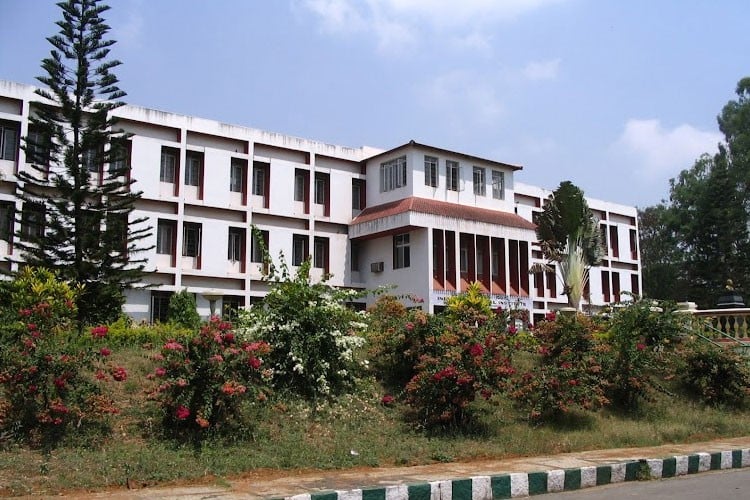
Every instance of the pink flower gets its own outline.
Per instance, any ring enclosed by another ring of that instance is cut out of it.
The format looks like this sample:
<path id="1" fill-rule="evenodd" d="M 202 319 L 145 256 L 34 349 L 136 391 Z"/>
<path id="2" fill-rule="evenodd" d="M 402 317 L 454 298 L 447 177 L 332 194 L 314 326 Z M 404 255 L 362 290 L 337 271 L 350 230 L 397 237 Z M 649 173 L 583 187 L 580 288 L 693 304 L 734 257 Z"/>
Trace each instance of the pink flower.
<path id="1" fill-rule="evenodd" d="M 96 327 L 91 328 L 91 334 L 93 338 L 105 338 L 108 332 L 108 327 L 105 325 L 101 325 Z"/>
<path id="2" fill-rule="evenodd" d="M 509 325 L 508 328 L 508 333 L 512 335 L 516 334 L 517 332 L 517 328 L 513 325 Z"/>
<path id="3" fill-rule="evenodd" d="M 27 329 L 32 332 L 36 330 L 37 330 L 37 325 L 34 323 L 28 323 L 27 325 Z"/>
<path id="4" fill-rule="evenodd" d="M 213 361 L 217 363 L 222 363 L 224 360 L 222 356 L 218 354 L 215 355 L 210 357 L 210 361 Z"/>
<path id="5" fill-rule="evenodd" d="M 381 404 L 387 406 L 391 405 L 394 401 L 395 399 L 392 395 L 388 394 L 387 394 L 383 396 L 381 400 Z"/>
<path id="6" fill-rule="evenodd" d="M 175 412 L 175 415 L 179 420 L 183 420 L 187 419 L 190 415 L 190 410 L 186 407 L 182 405 L 180 405 L 176 408 Z"/>
<path id="7" fill-rule="evenodd" d="M 58 377 L 54 379 L 54 384 L 58 389 L 62 389 L 65 388 L 66 382 L 66 381 L 65 377 Z"/>
<path id="8" fill-rule="evenodd" d="M 551 322 L 556 320 L 556 313 L 555 311 L 551 311 L 547 313 L 546 312 L 545 319 L 546 321 L 550 321 Z"/>
<path id="9" fill-rule="evenodd" d="M 26 308 L 19 310 L 19 315 L 23 317 L 27 317 L 31 315 L 32 313 L 32 311 L 30 309 Z"/>
<path id="10" fill-rule="evenodd" d="M 576 379 L 571 379 L 568 381 L 569 385 L 573 386 L 577 386 L 579 385 L 579 381 Z"/>
<path id="11" fill-rule="evenodd" d="M 405 326 L 405 327 L 408 331 L 412 331 L 414 328 L 414 323 L 410 322 L 407 322 Z"/>
<path id="12" fill-rule="evenodd" d="M 121 382 L 126 380 L 128 376 L 127 370 L 123 367 L 119 366 L 114 368 L 111 370 L 112 376 L 115 381 Z"/>
<path id="13" fill-rule="evenodd" d="M 106 374 L 101 370 L 97 370 L 97 371 L 95 374 L 95 378 L 99 380 L 103 380 L 107 378 Z"/>
<path id="14" fill-rule="evenodd" d="M 166 373 L 166 369 L 162 367 L 159 367 L 155 369 L 155 375 L 159 377 L 163 377 Z"/>
<path id="15" fill-rule="evenodd" d="M 99 352 L 101 353 L 99 354 L 105 357 L 109 356 L 111 354 L 111 350 L 110 349 L 106 347 L 102 347 Z"/>
<path id="16" fill-rule="evenodd" d="M 229 332 L 224 335 L 224 341 L 228 343 L 230 343 L 234 342 L 235 338 L 235 336 L 233 332 Z"/>
<path id="17" fill-rule="evenodd" d="M 248 363 L 253 369 L 257 369 L 261 366 L 262 362 L 260 359 L 253 356 L 252 356 L 248 358 Z"/>
<path id="18" fill-rule="evenodd" d="M 164 344 L 163 348 L 166 350 L 183 351 L 184 347 L 179 343 L 173 340 L 172 340 Z"/>
<path id="19" fill-rule="evenodd" d="M 642 351 L 645 350 L 646 346 L 646 345 L 642 343 L 638 343 L 636 346 L 636 348 L 638 351 Z"/>

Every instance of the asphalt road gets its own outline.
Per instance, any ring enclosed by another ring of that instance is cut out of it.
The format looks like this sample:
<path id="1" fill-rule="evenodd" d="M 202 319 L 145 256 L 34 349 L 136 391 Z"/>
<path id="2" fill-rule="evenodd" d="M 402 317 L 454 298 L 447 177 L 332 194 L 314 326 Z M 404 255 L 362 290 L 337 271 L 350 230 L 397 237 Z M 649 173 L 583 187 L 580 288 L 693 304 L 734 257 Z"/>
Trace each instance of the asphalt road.
<path id="1" fill-rule="evenodd" d="M 661 500 L 669 499 L 692 500 L 737 500 L 743 498 L 750 498 L 750 468 L 744 469 L 730 469 L 660 480 L 637 482 L 616 483 L 610 485 L 560 493 L 545 494 L 539 497 L 545 500 L 552 499 L 569 500 L 573 499 L 596 500 L 613 500 L 638 499 Z"/>

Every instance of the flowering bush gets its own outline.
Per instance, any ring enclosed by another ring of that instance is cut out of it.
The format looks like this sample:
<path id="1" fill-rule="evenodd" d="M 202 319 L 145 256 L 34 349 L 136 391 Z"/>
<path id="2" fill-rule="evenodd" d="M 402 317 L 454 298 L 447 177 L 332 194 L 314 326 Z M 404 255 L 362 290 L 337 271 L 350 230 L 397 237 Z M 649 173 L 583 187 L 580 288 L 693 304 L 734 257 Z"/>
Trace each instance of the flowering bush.
<path id="1" fill-rule="evenodd" d="M 552 321 L 543 321 L 536 327 L 535 334 L 539 342 L 538 350 L 539 360 L 537 367 L 514 378 L 509 394 L 518 406 L 528 412 L 528 417 L 533 423 L 553 419 L 575 407 L 586 409 L 592 409 L 608 404 L 605 394 L 607 382 L 603 375 L 603 360 L 607 359 L 606 351 L 594 339 L 592 335 L 596 330 L 595 325 L 587 317 L 559 315 Z"/>
<path id="2" fill-rule="evenodd" d="M 52 272 L 42 269 L 24 268 L 12 282 L 4 288 L 1 296 L 3 322 L 0 326 L 0 385 L 7 400 L 7 414 L 1 419 L 10 430 L 36 444 L 49 448 L 53 446 L 71 430 L 97 426 L 105 423 L 107 415 L 116 412 L 111 400 L 103 394 L 101 384 L 110 378 L 103 370 L 113 370 L 111 379 L 118 380 L 125 372 L 118 372 L 116 367 L 109 367 L 106 359 L 111 351 L 100 343 L 108 335 L 106 326 L 94 327 L 87 332 L 90 342 L 80 342 L 78 336 L 70 331 L 76 314 L 75 301 L 78 293 L 65 283 L 58 281 Z"/>
<path id="3" fill-rule="evenodd" d="M 682 361 L 680 381 L 688 391 L 690 395 L 708 405 L 715 406 L 726 406 L 732 408 L 744 408 L 747 402 L 750 389 L 750 370 L 747 364 L 747 360 L 730 349 L 715 346 L 700 340 L 691 342 L 682 350 L 680 358 Z"/>
<path id="4" fill-rule="evenodd" d="M 511 355 L 515 332 L 510 330 L 505 313 L 494 314 L 489 307 L 489 299 L 480 293 L 477 287 L 472 286 L 466 293 L 457 296 L 449 301 L 450 306 L 444 318 L 437 316 L 429 317 L 418 346 L 419 358 L 415 368 L 415 374 L 406 386 L 406 402 L 412 409 L 418 423 L 426 429 L 461 427 L 469 423 L 473 416 L 470 406 L 478 394 L 488 400 L 515 371 L 511 364 Z"/>
<path id="5" fill-rule="evenodd" d="M 345 304 L 360 296 L 359 292 L 334 288 L 323 281 L 311 284 L 310 275 L 310 260 L 301 265 L 293 277 L 289 275 L 286 264 L 282 262 L 280 274 L 273 267 L 267 279 L 271 282 L 270 290 L 261 303 L 253 306 L 248 310 L 240 312 L 238 320 L 238 332 L 244 339 L 267 342 L 272 349 L 268 358 L 269 366 L 273 371 L 273 385 L 310 398 L 324 397 L 349 390 L 355 380 L 357 371 L 361 365 L 356 358 L 357 351 L 365 343 L 361 334 L 367 327 L 363 313 L 358 313 L 348 308 Z"/>
<path id="6" fill-rule="evenodd" d="M 203 325 L 198 335 L 185 341 L 171 340 L 164 344 L 157 358 L 159 365 L 150 377 L 159 383 L 150 395 L 162 404 L 164 428 L 183 437 L 199 437 L 205 435 L 205 431 L 227 430 L 244 426 L 246 403 L 266 400 L 266 394 L 263 387 L 270 374 L 264 367 L 263 357 L 269 353 L 270 349 L 267 343 L 238 341 L 231 324 L 213 316 L 209 322 Z"/>
<path id="7" fill-rule="evenodd" d="M 637 299 L 614 310 L 611 317 L 608 330 L 601 338 L 611 352 L 612 359 L 607 368 L 605 375 L 610 383 L 607 392 L 607 396 L 613 404 L 622 409 L 632 410 L 637 408 L 642 400 L 651 400 L 658 384 L 657 379 L 658 372 L 665 366 L 662 353 L 671 346 L 683 327 L 684 316 L 674 314 L 668 303 L 658 307 L 650 300 Z"/>
<path id="8" fill-rule="evenodd" d="M 437 328 L 437 318 L 432 318 L 420 308 L 407 309 L 397 298 L 391 295 L 383 295 L 368 309 L 367 356 L 376 375 L 388 386 L 394 389 L 401 390 L 414 375 L 414 371 L 420 355 L 420 347 L 425 337 L 430 335 L 428 330 Z"/>

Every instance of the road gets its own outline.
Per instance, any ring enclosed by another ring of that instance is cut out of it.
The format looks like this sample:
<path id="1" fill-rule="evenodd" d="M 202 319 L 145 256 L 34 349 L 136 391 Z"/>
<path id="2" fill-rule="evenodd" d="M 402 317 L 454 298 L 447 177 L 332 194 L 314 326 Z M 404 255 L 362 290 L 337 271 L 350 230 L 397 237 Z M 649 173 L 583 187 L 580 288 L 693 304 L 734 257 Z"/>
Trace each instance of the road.
<path id="1" fill-rule="evenodd" d="M 540 497 L 545 500 L 552 499 L 569 500 L 573 499 L 594 500 L 615 500 L 638 499 L 661 500 L 672 499 L 687 500 L 735 500 L 743 498 L 750 498 L 750 468 L 709 472 L 661 480 L 620 483 L 569 492 L 547 494 Z"/>

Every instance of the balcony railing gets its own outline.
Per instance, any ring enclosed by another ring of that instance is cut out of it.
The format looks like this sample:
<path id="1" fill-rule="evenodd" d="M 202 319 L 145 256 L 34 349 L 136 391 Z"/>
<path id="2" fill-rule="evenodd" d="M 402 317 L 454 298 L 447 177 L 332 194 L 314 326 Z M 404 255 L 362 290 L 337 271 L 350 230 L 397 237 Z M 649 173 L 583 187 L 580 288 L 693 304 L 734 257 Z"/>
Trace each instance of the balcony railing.
<path id="1" fill-rule="evenodd" d="M 750 308 L 731 308 L 729 309 L 713 309 L 692 311 L 693 317 L 702 319 L 708 322 L 711 328 L 706 329 L 707 336 L 718 339 L 723 336 L 719 332 L 731 337 L 744 340 L 750 338 L 750 328 L 748 324 L 750 321 Z"/>

